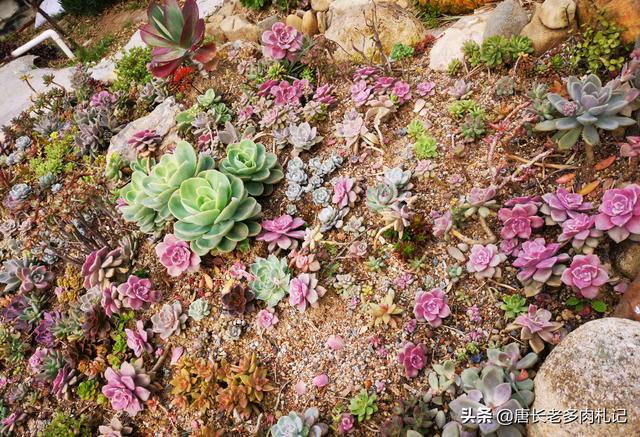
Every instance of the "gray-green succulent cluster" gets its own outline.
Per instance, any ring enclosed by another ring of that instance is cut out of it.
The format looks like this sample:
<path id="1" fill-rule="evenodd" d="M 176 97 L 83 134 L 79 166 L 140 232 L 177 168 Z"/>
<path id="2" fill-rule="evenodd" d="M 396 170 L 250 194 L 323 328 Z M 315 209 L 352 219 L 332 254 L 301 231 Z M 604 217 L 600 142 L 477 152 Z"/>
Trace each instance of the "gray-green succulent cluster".
<path id="1" fill-rule="evenodd" d="M 259 143 L 255 143 L 247 138 L 237 143 L 227 145 L 227 156 L 219 163 L 220 172 L 238 177 L 243 181 L 248 193 L 252 196 L 269 195 L 273 190 L 273 185 L 283 179 L 284 174 L 275 154 L 266 151 L 265 146 Z"/>
<path id="2" fill-rule="evenodd" d="M 28 268 L 30 264 L 27 258 L 21 259 L 10 259 L 4 262 L 0 271 L 0 283 L 5 284 L 3 292 L 10 292 L 15 291 L 22 285 L 22 281 L 17 273 L 24 268 Z"/>
<path id="3" fill-rule="evenodd" d="M 274 307 L 289 293 L 290 272 L 285 258 L 280 259 L 272 254 L 267 258 L 259 258 L 251 265 L 250 270 L 254 278 L 250 283 L 251 290 L 255 292 L 256 298 L 266 302 L 268 306 Z"/>
<path id="4" fill-rule="evenodd" d="M 558 131 L 553 137 L 557 140 L 559 149 L 567 149 L 573 147 L 581 136 L 587 145 L 592 146 L 600 143 L 599 130 L 614 130 L 620 127 L 631 126 L 637 122 L 631 118 L 619 115 L 625 108 L 637 98 L 638 94 L 633 90 L 625 90 L 620 87 L 620 81 L 614 79 L 603 86 L 601 80 L 595 74 L 591 74 L 582 80 L 572 76 L 568 78 L 567 89 L 570 99 L 565 98 L 555 93 L 547 93 L 547 99 L 551 104 L 562 116 L 558 118 L 542 121 L 535 126 L 535 130 L 545 132 Z"/>
<path id="5" fill-rule="evenodd" d="M 179 130 L 184 131 L 191 131 L 197 136 L 215 129 L 218 126 L 224 126 L 226 122 L 231 120 L 232 114 L 226 105 L 221 100 L 221 96 L 217 95 L 213 89 L 209 89 L 203 94 L 197 97 L 197 102 L 193 106 L 177 115 L 176 120 Z"/>
<path id="6" fill-rule="evenodd" d="M 90 106 L 82 110 L 75 111 L 74 118 L 79 133 L 75 135 L 75 143 L 79 147 L 83 154 L 96 155 L 98 151 L 107 147 L 111 139 L 122 127 L 114 113 L 114 108 L 108 105 L 102 105 L 98 106 Z"/>
<path id="7" fill-rule="evenodd" d="M 320 437 L 327 434 L 329 430 L 328 424 L 322 423 L 318 423 L 319 415 L 319 410 L 315 407 L 311 407 L 305 411 L 304 415 L 292 411 L 288 415 L 280 417 L 277 423 L 271 427 L 270 432 L 273 437 Z"/>

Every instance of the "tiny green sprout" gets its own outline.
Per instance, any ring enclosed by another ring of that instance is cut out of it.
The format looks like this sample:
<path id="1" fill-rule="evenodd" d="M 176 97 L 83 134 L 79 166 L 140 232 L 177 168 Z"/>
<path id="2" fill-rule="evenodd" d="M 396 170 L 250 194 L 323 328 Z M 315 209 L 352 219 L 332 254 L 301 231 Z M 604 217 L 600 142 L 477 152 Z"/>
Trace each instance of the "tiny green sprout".
<path id="1" fill-rule="evenodd" d="M 383 260 L 379 258 L 372 256 L 371 255 L 365 263 L 366 268 L 371 271 L 381 271 L 385 266 L 385 264 Z"/>
<path id="2" fill-rule="evenodd" d="M 374 394 L 370 394 L 364 389 L 362 389 L 357 396 L 351 399 L 349 406 L 349 410 L 352 415 L 356 416 L 359 422 L 362 422 L 371 418 L 374 413 L 378 411 L 377 400 L 377 396 Z"/>
<path id="3" fill-rule="evenodd" d="M 503 296 L 503 303 L 501 303 L 500 308 L 501 310 L 505 311 L 505 317 L 508 319 L 515 319 L 517 316 L 526 312 L 528 307 L 526 303 L 526 299 L 520 295 L 514 294 L 514 295 Z"/>
<path id="4" fill-rule="evenodd" d="M 427 134 L 426 128 L 421 120 L 414 118 L 407 127 L 407 134 L 411 139 L 415 141 L 423 135 Z"/>
<path id="5" fill-rule="evenodd" d="M 280 63 L 276 63 L 269 67 L 269 68 L 267 72 L 267 78 L 270 79 L 274 80 L 281 79 L 286 74 L 286 70 L 284 66 Z"/>
<path id="6" fill-rule="evenodd" d="M 79 383 L 77 387 L 77 392 L 79 397 L 84 400 L 91 400 L 95 399 L 98 393 L 99 384 L 97 380 L 87 380 Z"/>
<path id="7" fill-rule="evenodd" d="M 453 58 L 450 62 L 447 67 L 447 74 L 452 77 L 456 76 L 460 73 L 462 66 L 462 62 L 458 59 Z"/>
<path id="8" fill-rule="evenodd" d="M 426 134 L 421 136 L 420 136 L 414 144 L 414 150 L 416 158 L 421 159 L 434 158 L 438 155 L 437 150 L 437 142 L 431 135 Z"/>
<path id="9" fill-rule="evenodd" d="M 390 56 L 390 60 L 393 62 L 398 61 L 405 59 L 411 58 L 414 54 L 414 48 L 410 46 L 400 43 L 396 43 L 392 48 Z"/>

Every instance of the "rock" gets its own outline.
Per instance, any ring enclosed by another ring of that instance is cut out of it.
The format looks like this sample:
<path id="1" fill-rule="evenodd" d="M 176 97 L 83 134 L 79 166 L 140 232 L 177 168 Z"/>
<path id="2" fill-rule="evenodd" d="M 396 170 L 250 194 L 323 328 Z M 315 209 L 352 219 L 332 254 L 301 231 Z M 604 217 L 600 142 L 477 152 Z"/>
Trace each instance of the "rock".
<path id="1" fill-rule="evenodd" d="M 593 410 L 606 409 L 607 418 L 622 409 L 626 409 L 626 423 L 602 423 L 576 420 L 570 423 L 561 421 L 557 424 L 542 420 L 528 425 L 528 437 L 565 437 L 584 436 L 595 437 L 630 436 L 640 429 L 640 367 L 637 360 L 640 355 L 640 323 L 628 320 L 615 318 L 604 318 L 586 323 L 568 335 L 549 355 L 540 368 L 534 380 L 535 386 L 535 400 L 531 409 L 539 411 L 559 411 L 578 410 L 578 419 L 582 410 Z"/>
<path id="2" fill-rule="evenodd" d="M 208 36 L 212 37 L 215 41 L 222 42 L 226 41 L 226 37 L 221 27 L 222 22 L 226 17 L 219 15 L 214 15 L 209 18 L 205 25 L 205 31 Z"/>
<path id="3" fill-rule="evenodd" d="M 555 30 L 547 28 L 541 21 L 539 17 L 540 13 L 540 4 L 536 4 L 535 12 L 531 22 L 524 27 L 521 33 L 521 35 L 529 37 L 532 41 L 533 48 L 536 54 L 541 54 L 552 48 L 557 46 L 566 40 L 571 30 L 576 27 L 574 22 L 573 27 Z"/>
<path id="4" fill-rule="evenodd" d="M 361 60 L 362 56 L 358 51 L 362 51 L 366 57 L 371 56 L 376 49 L 372 29 L 367 26 L 365 20 L 366 13 L 367 21 L 371 19 L 373 12 L 373 7 L 371 3 L 351 7 L 338 14 L 333 8 L 335 3 L 342 3 L 338 0 L 332 4 L 329 10 L 331 17 L 331 23 L 325 33 L 326 38 L 337 43 L 339 47 L 333 55 L 338 60 Z M 413 45 L 424 39 L 428 32 L 412 12 L 392 3 L 378 3 L 377 8 L 378 30 L 381 43 L 386 54 L 390 53 L 394 44 L 399 43 L 407 45 Z"/>
<path id="5" fill-rule="evenodd" d="M 615 21 L 618 26 L 623 30 L 621 37 L 624 43 L 633 43 L 640 35 L 640 8 L 638 4 L 638 0 L 577 0 L 577 13 L 579 25 L 582 26 L 589 23 L 589 21 L 597 16 L 598 12 L 606 9 L 609 18 Z"/>
<path id="6" fill-rule="evenodd" d="M 320 33 L 324 33 L 328 27 L 327 22 L 327 16 L 326 12 L 317 12 L 316 15 L 318 23 L 318 29 Z"/>
<path id="7" fill-rule="evenodd" d="M 613 266 L 616 272 L 624 276 L 629 279 L 633 279 L 640 274 L 640 242 L 636 242 L 629 240 L 627 240 L 619 244 L 612 245 L 611 254 L 611 258 Z"/>
<path id="8" fill-rule="evenodd" d="M 260 21 L 256 24 L 258 29 L 259 35 L 261 35 L 266 31 L 271 29 L 273 25 L 274 24 L 280 20 L 278 16 L 276 15 L 272 15 Z"/>
<path id="9" fill-rule="evenodd" d="M 545 0 L 540 9 L 539 19 L 548 29 L 562 29 L 570 26 L 575 21 L 576 3 L 572 0 Z"/>
<path id="10" fill-rule="evenodd" d="M 488 18 L 483 36 L 483 40 L 491 36 L 500 35 L 507 37 L 519 35 L 523 27 L 530 21 L 527 13 L 517 0 L 505 0 L 496 7 Z"/>
<path id="11" fill-rule="evenodd" d="M 163 138 L 176 126 L 175 117 L 180 112 L 180 108 L 176 104 L 174 97 L 170 97 L 160 104 L 150 113 L 145 116 L 133 121 L 127 125 L 115 136 L 111 138 L 110 144 L 107 153 L 107 161 L 112 153 L 120 153 L 122 159 L 130 162 L 136 160 L 136 152 L 127 144 L 127 140 L 134 134 L 145 129 L 153 129 Z"/>
<path id="12" fill-rule="evenodd" d="M 466 41 L 472 40 L 482 44 L 487 22 L 493 11 L 485 11 L 463 17 L 446 30 L 431 49 L 429 66 L 432 70 L 441 71 L 446 71 L 449 64 L 453 59 L 463 59 L 462 46 Z"/>
<path id="13" fill-rule="evenodd" d="M 362 6 L 371 6 L 371 0 L 332 0 L 329 9 L 330 14 L 337 16 L 344 13 L 350 9 L 355 8 Z M 385 4 L 397 4 L 401 7 L 407 7 L 407 0 L 379 0 L 376 2 L 379 6 Z"/>
<path id="14" fill-rule="evenodd" d="M 258 40 L 258 30 L 256 25 L 247 21 L 246 19 L 238 15 L 233 15 L 223 19 L 220 25 L 220 28 L 228 41 L 234 41 L 239 40 L 257 42 Z"/>
<path id="15" fill-rule="evenodd" d="M 294 27 L 298 31 L 302 32 L 302 18 L 298 17 L 297 15 L 291 14 L 286 17 L 286 19 L 285 23 L 290 26 Z"/>
<path id="16" fill-rule="evenodd" d="M 316 15 L 313 11 L 306 11 L 302 19 L 302 32 L 308 36 L 312 36 L 318 33 L 318 21 Z"/>
<path id="17" fill-rule="evenodd" d="M 328 10 L 331 3 L 331 0 L 311 0 L 311 9 L 317 12 L 323 12 Z"/>

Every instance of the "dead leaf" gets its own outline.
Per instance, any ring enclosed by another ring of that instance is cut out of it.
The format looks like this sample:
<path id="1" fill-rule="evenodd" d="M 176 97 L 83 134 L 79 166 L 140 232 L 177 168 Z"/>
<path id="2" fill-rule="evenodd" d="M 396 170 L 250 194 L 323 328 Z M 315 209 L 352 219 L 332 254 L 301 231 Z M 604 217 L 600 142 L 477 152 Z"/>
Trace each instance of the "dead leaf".
<path id="1" fill-rule="evenodd" d="M 614 163 L 616 159 L 616 155 L 611 155 L 611 156 L 607 158 L 602 160 L 595 164 L 594 169 L 597 171 L 601 171 L 609 167 Z"/>
<path id="2" fill-rule="evenodd" d="M 573 181 L 575 179 L 576 175 L 575 173 L 569 173 L 565 174 L 556 179 L 556 183 L 561 184 L 566 184 Z"/>
<path id="3" fill-rule="evenodd" d="M 583 195 L 587 195 L 594 191 L 598 186 L 599 186 L 600 182 L 599 180 L 590 183 L 584 186 L 578 193 L 578 194 Z"/>
<path id="4" fill-rule="evenodd" d="M 211 277 L 206 273 L 202 273 L 202 276 L 205 282 L 208 289 L 213 289 L 213 281 Z"/>

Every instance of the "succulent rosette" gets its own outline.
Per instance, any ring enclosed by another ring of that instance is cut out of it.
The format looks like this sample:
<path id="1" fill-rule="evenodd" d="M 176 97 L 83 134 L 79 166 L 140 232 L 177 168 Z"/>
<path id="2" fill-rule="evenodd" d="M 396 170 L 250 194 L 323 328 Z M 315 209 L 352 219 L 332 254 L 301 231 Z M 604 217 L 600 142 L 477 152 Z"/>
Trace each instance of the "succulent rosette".
<path id="1" fill-rule="evenodd" d="M 524 242 L 521 249 L 517 255 L 517 259 L 513 262 L 513 266 L 520 268 L 517 277 L 525 286 L 525 291 L 528 297 L 540 292 L 544 283 L 554 287 L 560 285 L 560 275 L 565 267 L 562 263 L 566 262 L 569 258 L 569 255 L 562 253 L 557 253 L 561 246 L 559 243 L 552 243 L 546 244 L 544 238 L 537 238 L 537 239 Z"/>
<path id="2" fill-rule="evenodd" d="M 577 193 L 572 193 L 560 187 L 556 193 L 548 193 L 542 196 L 543 203 L 539 211 L 548 216 L 547 219 L 548 224 L 561 223 L 578 213 L 582 213 L 591 209 L 593 205 L 589 202 L 585 202 L 583 196 Z"/>
<path id="3" fill-rule="evenodd" d="M 594 255 L 576 255 L 573 259 L 569 267 L 565 269 L 562 275 L 562 282 L 569 286 L 580 295 L 589 299 L 594 299 L 598 294 L 601 286 L 605 284 L 609 279 L 609 273 L 602 264 L 598 256 Z"/>
<path id="4" fill-rule="evenodd" d="M 499 250 L 494 244 L 482 245 L 476 244 L 472 246 L 470 256 L 466 266 L 468 272 L 473 273 L 476 279 L 482 280 L 481 279 L 497 277 L 501 276 L 501 268 L 498 266 L 506 260 L 506 255 L 499 252 Z"/>
<path id="5" fill-rule="evenodd" d="M 445 293 L 440 288 L 435 288 L 428 292 L 422 291 L 418 292 L 415 299 L 414 314 L 418 321 L 426 321 L 433 327 L 437 327 L 441 325 L 444 318 L 448 317 L 451 313 L 448 303 L 448 299 Z"/>
<path id="6" fill-rule="evenodd" d="M 293 27 L 280 22 L 275 22 L 271 29 L 264 32 L 261 38 L 263 46 L 263 52 L 265 56 L 278 60 L 287 59 L 290 61 L 295 61 L 297 55 L 302 48 L 303 39 L 303 35 Z"/>
<path id="7" fill-rule="evenodd" d="M 600 213 L 596 216 L 595 225 L 596 229 L 604 231 L 617 243 L 629 238 L 635 241 L 640 241 L 640 186 L 636 184 L 632 184 L 620 189 L 612 189 L 608 190 L 604 193 L 602 202 L 599 209 Z"/>
<path id="8" fill-rule="evenodd" d="M 262 223 L 263 232 L 256 238 L 260 241 L 265 241 L 269 243 L 268 250 L 273 251 L 278 247 L 285 250 L 298 248 L 298 240 L 304 239 L 305 231 L 302 227 L 305 223 L 303 219 L 285 214 L 273 220 L 264 220 Z"/>
<path id="9" fill-rule="evenodd" d="M 269 195 L 273 190 L 273 185 L 283 179 L 284 174 L 275 154 L 267 152 L 264 145 L 245 139 L 238 143 L 227 145 L 227 157 L 219 163 L 220 172 L 232 175 L 242 179 L 247 190 L 251 196 Z"/>
<path id="10" fill-rule="evenodd" d="M 426 351 L 424 345 L 420 344 L 417 345 L 411 342 L 407 342 L 399 353 L 398 356 L 398 361 L 404 366 L 406 377 L 412 378 L 418 375 L 419 371 L 423 369 L 427 363 Z"/>
<path id="11" fill-rule="evenodd" d="M 157 245 L 155 249 L 157 255 L 162 265 L 166 267 L 169 274 L 174 277 L 179 276 L 186 271 L 194 271 L 198 270 L 201 261 L 200 256 L 190 250 L 188 243 L 177 238 L 172 234 L 167 234 L 162 242 Z"/>
<path id="12" fill-rule="evenodd" d="M 174 225 L 174 233 L 176 237 L 191 243 L 191 250 L 201 256 L 213 250 L 221 252 L 228 252 L 234 250 L 237 244 L 251 237 L 259 234 L 261 227 L 257 221 L 261 214 L 261 207 L 253 197 L 249 197 L 248 193 L 241 179 L 233 175 L 225 174 L 215 170 L 207 170 L 190 179 L 185 180 L 173 194 L 169 202 L 169 209 L 177 221 Z"/>
<path id="13" fill-rule="evenodd" d="M 102 393 L 110 400 L 113 408 L 118 411 L 126 411 L 129 415 L 134 416 L 143 409 L 142 403 L 148 400 L 150 396 L 150 392 L 148 388 L 151 382 L 149 375 L 146 374 L 141 367 L 141 361 L 132 363 L 126 362 L 122 363 L 119 371 L 110 367 L 105 370 L 105 378 L 108 382 L 102 389 Z"/>

